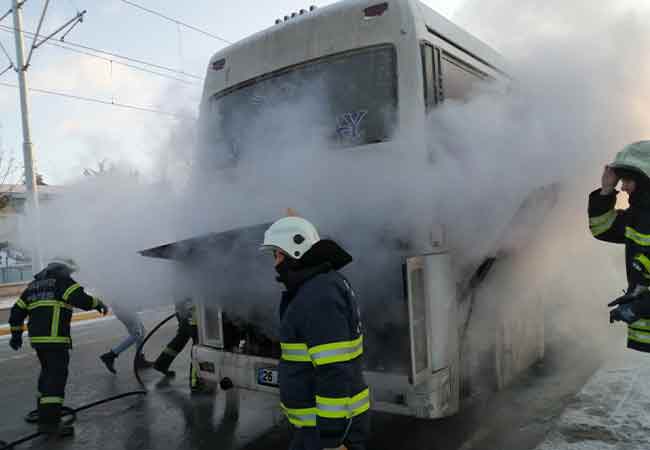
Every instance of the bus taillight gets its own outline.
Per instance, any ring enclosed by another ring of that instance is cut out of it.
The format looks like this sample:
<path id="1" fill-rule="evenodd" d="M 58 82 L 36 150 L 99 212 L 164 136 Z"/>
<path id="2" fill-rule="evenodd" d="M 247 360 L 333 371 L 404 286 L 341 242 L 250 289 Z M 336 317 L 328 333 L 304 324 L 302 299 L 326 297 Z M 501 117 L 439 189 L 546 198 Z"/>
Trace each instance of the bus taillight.
<path id="1" fill-rule="evenodd" d="M 389 3 L 386 2 L 368 7 L 364 9 L 365 16 L 366 18 L 377 17 L 383 15 L 388 9 L 388 4 Z"/>

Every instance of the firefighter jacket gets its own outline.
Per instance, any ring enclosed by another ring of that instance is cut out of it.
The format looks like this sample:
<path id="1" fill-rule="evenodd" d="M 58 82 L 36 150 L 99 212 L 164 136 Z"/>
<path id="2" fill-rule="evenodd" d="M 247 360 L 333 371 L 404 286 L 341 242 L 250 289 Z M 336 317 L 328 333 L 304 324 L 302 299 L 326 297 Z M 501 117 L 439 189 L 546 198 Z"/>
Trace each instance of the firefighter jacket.
<path id="1" fill-rule="evenodd" d="M 352 288 L 346 279 L 332 268 L 331 264 L 325 263 L 317 266 L 290 273 L 280 308 L 281 323 L 280 334 L 282 355 L 279 367 L 279 382 L 282 407 L 290 423 L 298 428 L 317 427 L 323 447 L 337 447 L 341 443 L 351 419 L 367 411 L 370 406 L 369 390 L 362 374 L 363 335 L 359 309 Z"/>
<path id="2" fill-rule="evenodd" d="M 194 304 L 191 299 L 185 299 L 181 301 L 175 302 L 175 310 L 179 323 L 184 325 L 195 326 L 197 325 L 196 314 L 196 309 Z"/>
<path id="3" fill-rule="evenodd" d="M 650 286 L 650 193 L 634 193 L 630 198 L 630 207 L 626 210 L 615 210 L 617 192 L 602 196 L 599 189 L 590 194 L 588 211 L 590 231 L 596 239 L 625 245 L 626 269 L 629 293 L 637 286 Z M 650 294 L 642 296 L 634 308 L 643 319 L 628 325 L 628 347 L 639 351 L 650 352 Z"/>
<path id="4" fill-rule="evenodd" d="M 74 306 L 87 311 L 98 307 L 98 300 L 84 292 L 84 289 L 65 272 L 57 268 L 47 268 L 37 274 L 11 309 L 9 321 L 12 333 L 22 333 L 22 329 L 25 318 L 29 318 L 28 331 L 32 347 L 37 348 L 60 346 L 67 348 L 71 348 L 70 324 Z"/>

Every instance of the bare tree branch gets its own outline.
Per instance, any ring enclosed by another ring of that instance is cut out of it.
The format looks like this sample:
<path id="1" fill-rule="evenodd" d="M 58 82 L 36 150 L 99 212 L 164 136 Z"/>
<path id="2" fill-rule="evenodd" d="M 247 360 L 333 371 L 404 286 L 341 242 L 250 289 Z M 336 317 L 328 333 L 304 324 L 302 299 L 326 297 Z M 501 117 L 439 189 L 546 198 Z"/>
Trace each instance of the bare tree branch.
<path id="1" fill-rule="evenodd" d="M 15 192 L 19 179 L 19 167 L 15 158 L 8 156 L 11 153 L 5 148 L 2 133 L 2 126 L 0 123 L 0 211 L 4 210 L 11 203 L 11 193 Z"/>
<path id="2" fill-rule="evenodd" d="M 86 168 L 83 170 L 83 174 L 88 177 L 95 176 L 101 176 L 115 171 L 116 167 L 107 157 L 97 162 L 97 168 Z"/>

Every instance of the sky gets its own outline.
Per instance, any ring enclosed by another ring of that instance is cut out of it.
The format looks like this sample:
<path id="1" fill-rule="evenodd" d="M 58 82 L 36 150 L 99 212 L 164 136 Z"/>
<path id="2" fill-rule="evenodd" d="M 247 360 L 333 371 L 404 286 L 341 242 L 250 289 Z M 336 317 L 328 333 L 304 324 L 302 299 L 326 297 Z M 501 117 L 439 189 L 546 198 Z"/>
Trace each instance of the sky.
<path id="1" fill-rule="evenodd" d="M 117 103 L 139 106 L 191 116 L 196 115 L 200 97 L 202 79 L 209 56 L 227 44 L 137 9 L 119 0 L 56 0 L 51 3 L 43 27 L 44 32 L 54 30 L 81 10 L 88 10 L 84 20 L 66 37 L 68 41 L 164 66 L 182 73 L 153 69 L 180 78 L 182 82 L 131 69 L 117 63 L 71 52 L 49 44 L 43 45 L 35 51 L 28 73 L 29 87 L 55 91 Z M 107 159 L 132 165 L 143 171 L 151 169 L 152 157 L 167 141 L 177 119 L 171 116 L 137 111 L 36 93 L 30 95 L 32 136 L 37 171 L 51 184 L 65 184 L 80 176 L 84 168 L 96 167 L 98 162 Z M 256 0 L 243 0 L 236 2 L 195 0 L 188 9 L 184 3 L 171 0 L 135 0 L 139 4 L 233 42 L 272 25 L 277 18 L 310 5 L 304 0 L 278 0 L 271 2 Z M 12 156 L 22 165 L 22 140 L 18 91 L 14 88 L 0 85 L 0 147 L 5 158 Z M 45 0 L 28 0 L 24 12 L 24 30 L 34 32 Z M 458 9 L 462 0 L 429 0 L 424 2 L 450 19 Z M 0 41 L 15 61 L 14 36 L 5 30 L 0 30 Z M 9 71 L 0 77 L 0 83 L 17 84 L 15 72 Z M 2 13 L 11 7 L 11 0 L 2 0 Z M 0 53 L 0 71 L 10 64 Z M 0 25 L 12 27 L 13 23 L 10 15 Z M 334 1 L 311 1 L 318 6 L 326 6 Z M 28 50 L 32 40 L 28 37 L 26 44 Z"/>

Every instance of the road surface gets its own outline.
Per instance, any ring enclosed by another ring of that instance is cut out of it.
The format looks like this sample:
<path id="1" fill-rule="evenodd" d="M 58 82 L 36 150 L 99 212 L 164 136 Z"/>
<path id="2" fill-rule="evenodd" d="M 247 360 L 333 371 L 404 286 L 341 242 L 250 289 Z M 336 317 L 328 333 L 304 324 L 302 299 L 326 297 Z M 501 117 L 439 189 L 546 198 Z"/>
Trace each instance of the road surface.
<path id="1" fill-rule="evenodd" d="M 177 377 L 168 382 L 151 369 L 142 373 L 149 394 L 144 398 L 130 397 L 80 413 L 75 424 L 76 434 L 74 438 L 46 441 L 39 438 L 16 448 L 47 450 L 137 450 L 226 450 L 233 449 L 266 450 L 286 448 L 289 435 L 285 425 L 279 425 L 275 397 L 242 392 L 239 421 L 224 419 L 225 402 L 223 392 L 216 396 L 191 396 L 188 387 L 189 352 L 186 348 L 171 368 L 177 369 Z M 474 402 L 453 418 L 433 421 L 373 414 L 373 433 L 369 448 L 374 450 L 417 449 L 440 450 L 481 450 L 485 449 L 518 450 L 533 449 L 541 443 L 566 406 L 602 362 L 593 349 L 556 337 L 548 345 L 546 359 L 523 376 L 509 389 Z M 138 385 L 131 371 L 132 349 L 117 360 L 118 375 L 108 373 L 97 357 L 124 336 L 125 330 L 119 322 L 111 318 L 98 321 L 76 324 L 73 329 L 74 349 L 71 356 L 70 378 L 66 395 L 66 406 L 76 407 L 113 395 L 138 389 Z M 27 345 L 18 353 L 8 347 L 8 336 L 0 340 L 0 406 L 0 439 L 8 442 L 33 432 L 34 428 L 23 421 L 23 415 L 35 407 L 35 386 L 39 367 L 35 355 Z M 154 359 L 174 332 L 174 322 L 164 327 L 147 345 L 145 352 L 149 359 Z M 164 311 L 145 315 L 145 324 L 149 329 L 170 312 Z"/>

